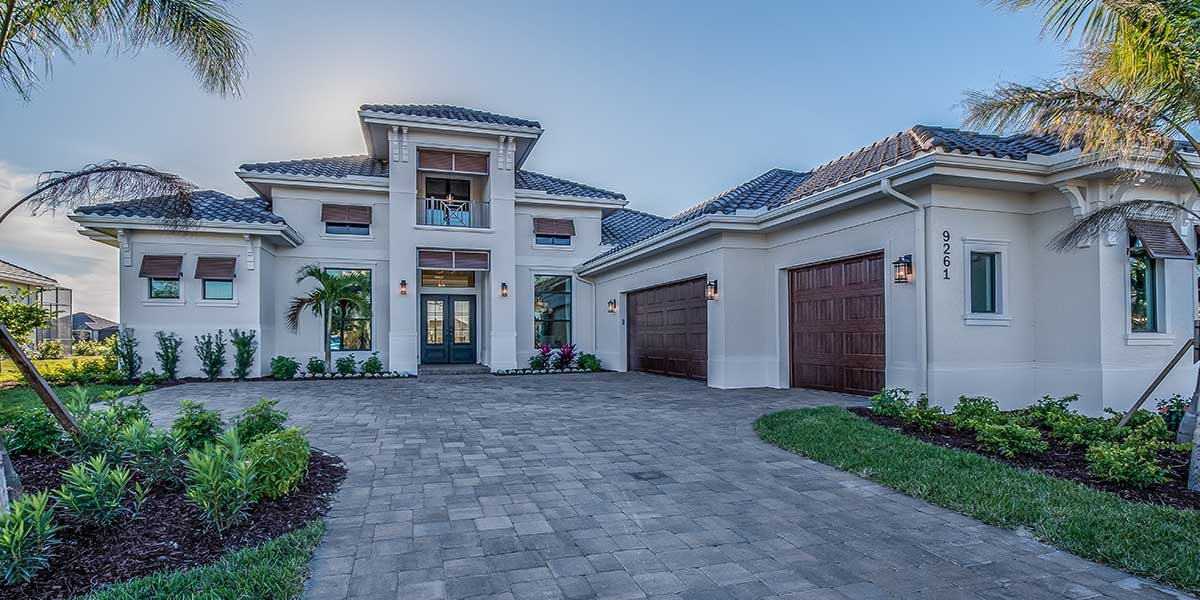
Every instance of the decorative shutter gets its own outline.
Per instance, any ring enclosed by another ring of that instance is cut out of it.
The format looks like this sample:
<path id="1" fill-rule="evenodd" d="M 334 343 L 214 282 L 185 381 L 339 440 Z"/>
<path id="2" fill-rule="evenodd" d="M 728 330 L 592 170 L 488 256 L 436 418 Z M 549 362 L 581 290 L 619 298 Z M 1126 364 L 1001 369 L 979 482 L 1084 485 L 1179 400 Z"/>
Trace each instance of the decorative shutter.
<path id="1" fill-rule="evenodd" d="M 332 204 L 322 204 L 321 220 L 326 223 L 347 223 L 349 216 L 349 207 L 346 205 Z"/>
<path id="2" fill-rule="evenodd" d="M 345 223 L 356 225 L 370 225 L 372 222 L 372 206 L 362 206 L 352 205 L 346 207 L 346 219 Z"/>
<path id="3" fill-rule="evenodd" d="M 182 256 L 170 256 L 144 255 L 140 267 L 139 277 L 162 279 L 175 279 L 180 277 L 182 273 Z"/>
<path id="4" fill-rule="evenodd" d="M 1141 240 L 1143 246 L 1151 257 L 1155 259 L 1179 259 L 1192 260 L 1194 255 L 1180 236 L 1171 222 L 1146 220 L 1132 220 L 1127 221 L 1130 231 Z"/>
<path id="5" fill-rule="evenodd" d="M 444 171 L 452 171 L 454 164 L 454 156 L 452 152 L 433 150 L 418 150 L 418 167 L 421 169 L 428 169 Z"/>
<path id="6" fill-rule="evenodd" d="M 488 174 L 489 162 L 488 154 L 453 152 L 440 150 L 420 149 L 418 153 L 418 169 L 476 174 Z"/>
<path id="7" fill-rule="evenodd" d="M 420 250 L 418 254 L 419 266 L 420 269 L 432 269 L 437 270 L 454 268 L 454 251 Z"/>
<path id="8" fill-rule="evenodd" d="M 454 163 L 453 170 L 457 172 L 467 173 L 482 174 L 488 173 L 489 160 L 487 154 L 459 153 L 454 153 Z"/>
<path id="9" fill-rule="evenodd" d="M 236 257 L 199 257 L 196 264 L 195 279 L 232 280 L 235 276 Z"/>
<path id="10" fill-rule="evenodd" d="M 489 267 L 489 254 L 485 252 L 454 251 L 454 268 L 458 270 L 475 270 L 486 271 Z"/>
<path id="11" fill-rule="evenodd" d="M 534 218 L 534 235 L 561 236 L 575 236 L 575 229 L 573 220 L 568 219 Z"/>

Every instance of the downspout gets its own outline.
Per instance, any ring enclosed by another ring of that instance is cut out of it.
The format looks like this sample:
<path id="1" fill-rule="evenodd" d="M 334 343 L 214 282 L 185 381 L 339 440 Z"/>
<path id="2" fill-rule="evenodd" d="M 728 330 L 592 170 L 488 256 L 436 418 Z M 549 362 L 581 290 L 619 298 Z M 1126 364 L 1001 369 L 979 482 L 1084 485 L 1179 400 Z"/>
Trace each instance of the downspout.
<path id="1" fill-rule="evenodd" d="M 923 392 L 931 395 L 929 365 L 928 286 L 926 254 L 926 245 L 927 214 L 925 207 L 908 196 L 893 188 L 890 178 L 883 178 L 880 183 L 882 192 L 887 195 L 912 208 L 915 213 L 915 242 L 913 263 L 918 271 L 915 275 L 917 319 L 917 351 L 919 368 L 922 374 Z"/>
<path id="2" fill-rule="evenodd" d="M 583 282 L 590 286 L 592 290 L 593 305 L 592 310 L 593 332 L 591 354 L 598 354 L 598 323 L 600 316 L 598 310 L 597 288 L 596 283 L 580 276 L 576 275 L 575 278 L 578 281 Z"/>

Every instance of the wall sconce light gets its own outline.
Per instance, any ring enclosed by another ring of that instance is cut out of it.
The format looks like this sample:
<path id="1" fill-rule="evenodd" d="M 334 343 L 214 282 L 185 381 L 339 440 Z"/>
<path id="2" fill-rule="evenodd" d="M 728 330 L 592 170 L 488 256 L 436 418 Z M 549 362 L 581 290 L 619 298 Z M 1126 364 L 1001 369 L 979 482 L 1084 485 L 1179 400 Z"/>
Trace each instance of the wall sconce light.
<path id="1" fill-rule="evenodd" d="M 616 313 L 618 309 L 618 305 L 617 300 L 613 299 L 607 302 L 607 311 L 610 313 Z"/>
<path id="2" fill-rule="evenodd" d="M 911 283 L 913 280 L 913 264 L 911 255 L 904 255 L 899 257 L 892 263 L 894 270 L 894 283 Z"/>
<path id="3" fill-rule="evenodd" d="M 705 289 L 705 299 L 710 301 L 717 300 L 719 296 L 718 284 L 717 280 L 712 280 L 707 282 Z"/>
<path id="4" fill-rule="evenodd" d="M 500 286 L 500 297 L 508 297 L 509 292 L 508 286 L 506 282 L 502 282 Z"/>
<path id="5" fill-rule="evenodd" d="M 407 295 L 408 289 L 408 285 L 406 280 L 402 279 L 399 283 L 399 295 Z"/>

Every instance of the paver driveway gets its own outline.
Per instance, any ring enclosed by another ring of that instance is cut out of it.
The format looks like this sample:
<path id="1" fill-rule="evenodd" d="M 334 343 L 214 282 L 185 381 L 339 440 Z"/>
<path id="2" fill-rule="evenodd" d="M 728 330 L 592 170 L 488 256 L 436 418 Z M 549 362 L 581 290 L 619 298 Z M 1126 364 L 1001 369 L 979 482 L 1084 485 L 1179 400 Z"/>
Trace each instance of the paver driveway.
<path id="1" fill-rule="evenodd" d="M 781 408 L 861 401 L 849 396 L 800 390 L 714 390 L 697 383 L 638 374 L 501 377 L 486 376 L 413 380 L 196 384 L 159 390 L 146 397 L 160 423 L 170 418 L 178 399 L 200 400 L 230 416 L 263 396 L 280 400 L 295 422 L 311 428 L 314 444 L 344 458 L 350 474 L 334 506 L 325 537 L 314 558 L 307 594 L 311 599 L 568 598 L 822 599 L 865 598 L 1166 598 L 1171 596 L 1123 573 L 1060 552 L 1014 532 L 993 528 L 765 444 L 756 438 L 750 426 L 757 416 Z"/>

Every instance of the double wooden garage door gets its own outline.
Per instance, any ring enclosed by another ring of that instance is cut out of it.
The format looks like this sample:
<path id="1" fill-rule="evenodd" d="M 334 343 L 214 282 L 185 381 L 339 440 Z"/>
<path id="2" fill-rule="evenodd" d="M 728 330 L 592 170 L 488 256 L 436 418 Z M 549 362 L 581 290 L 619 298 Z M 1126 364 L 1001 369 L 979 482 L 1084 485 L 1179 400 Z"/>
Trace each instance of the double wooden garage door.
<path id="1" fill-rule="evenodd" d="M 876 394 L 884 385 L 885 352 L 884 289 L 884 255 L 877 253 L 797 268 L 789 272 L 789 297 L 791 386 L 863 394 Z"/>
<path id="2" fill-rule="evenodd" d="M 707 308 L 704 292 L 706 280 L 702 277 L 631 293 L 627 297 L 627 332 L 629 369 L 659 374 L 702 380 L 707 379 Z"/>

